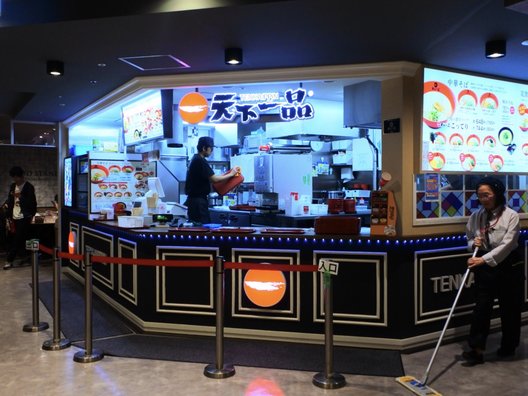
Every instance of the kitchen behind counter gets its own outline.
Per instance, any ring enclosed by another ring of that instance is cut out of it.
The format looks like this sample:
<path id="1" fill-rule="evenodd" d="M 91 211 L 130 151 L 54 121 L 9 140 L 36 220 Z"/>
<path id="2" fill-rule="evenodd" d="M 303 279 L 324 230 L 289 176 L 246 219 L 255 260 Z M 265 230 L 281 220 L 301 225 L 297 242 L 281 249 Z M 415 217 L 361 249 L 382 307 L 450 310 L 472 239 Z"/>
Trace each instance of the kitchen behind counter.
<path id="1" fill-rule="evenodd" d="M 313 228 L 316 218 L 323 216 L 336 216 L 336 215 L 327 213 L 315 214 L 311 213 L 307 214 L 302 214 L 293 216 L 282 213 L 273 213 L 268 211 L 256 210 L 252 211 L 246 210 L 233 210 L 225 206 L 210 208 L 211 219 L 212 223 L 220 224 L 224 226 L 238 226 L 242 227 L 253 226 L 286 227 Z M 356 213 L 352 216 L 357 216 L 361 218 L 361 224 L 364 228 L 370 226 L 370 209 L 366 208 L 357 208 Z M 349 216 L 351 215 L 342 213 L 337 216 Z"/>

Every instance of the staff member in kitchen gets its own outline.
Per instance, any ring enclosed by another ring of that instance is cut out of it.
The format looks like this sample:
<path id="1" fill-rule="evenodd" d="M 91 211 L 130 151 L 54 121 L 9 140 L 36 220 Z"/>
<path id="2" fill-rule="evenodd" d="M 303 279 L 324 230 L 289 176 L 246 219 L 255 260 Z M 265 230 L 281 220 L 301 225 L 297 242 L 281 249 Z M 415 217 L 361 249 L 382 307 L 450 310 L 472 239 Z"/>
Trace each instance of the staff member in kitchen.
<path id="1" fill-rule="evenodd" d="M 224 175 L 216 175 L 209 164 L 206 159 L 211 156 L 214 146 L 214 140 L 210 137 L 200 137 L 197 146 L 197 154 L 194 155 L 190 162 L 187 172 L 185 190 L 187 197 L 185 204 L 188 209 L 188 218 L 190 222 L 205 224 L 211 222 L 208 207 L 208 195 L 211 190 L 210 184 L 227 180 L 237 175 L 240 171 L 239 167 L 232 168 L 230 172 Z"/>
<path id="2" fill-rule="evenodd" d="M 474 309 L 468 342 L 470 350 L 463 353 L 462 357 L 466 360 L 466 365 L 471 366 L 484 362 L 484 353 L 489 332 L 494 300 L 499 299 L 502 336 L 500 346 L 496 353 L 497 357 L 501 359 L 513 357 L 520 341 L 521 313 L 523 298 L 523 287 L 524 279 L 522 258 L 517 251 L 520 230 L 519 215 L 513 210 L 506 206 L 505 187 L 501 181 L 493 177 L 485 177 L 478 182 L 476 190 L 481 208 L 470 216 L 466 232 L 469 249 L 479 248 L 477 256 L 473 258 L 469 258 L 467 264 L 473 270 L 475 277 L 476 304 Z"/>

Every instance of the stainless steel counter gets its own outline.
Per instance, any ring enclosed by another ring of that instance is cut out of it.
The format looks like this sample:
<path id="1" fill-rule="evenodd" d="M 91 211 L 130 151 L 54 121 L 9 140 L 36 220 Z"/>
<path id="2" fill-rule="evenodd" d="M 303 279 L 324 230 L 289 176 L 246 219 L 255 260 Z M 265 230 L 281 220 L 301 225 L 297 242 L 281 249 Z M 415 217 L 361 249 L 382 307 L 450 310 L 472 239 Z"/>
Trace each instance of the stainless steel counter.
<path id="1" fill-rule="evenodd" d="M 265 212 L 267 211 L 253 211 L 231 210 L 226 207 L 215 207 L 210 209 L 211 217 L 212 222 L 221 224 L 225 226 L 259 226 L 282 227 L 289 227 L 312 228 L 316 218 L 324 216 L 349 216 L 352 214 L 302 214 L 293 216 L 284 214 Z M 363 226 L 370 226 L 370 209 L 361 209 L 351 216 L 356 216 L 361 218 Z"/>

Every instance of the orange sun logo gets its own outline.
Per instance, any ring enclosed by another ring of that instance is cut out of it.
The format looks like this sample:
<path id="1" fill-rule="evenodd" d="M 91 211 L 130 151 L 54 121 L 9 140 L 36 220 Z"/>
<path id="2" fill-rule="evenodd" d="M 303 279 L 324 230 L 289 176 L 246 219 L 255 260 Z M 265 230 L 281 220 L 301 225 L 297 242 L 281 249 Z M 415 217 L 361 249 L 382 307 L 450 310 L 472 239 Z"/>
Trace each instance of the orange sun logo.
<path id="1" fill-rule="evenodd" d="M 251 302 L 260 307 L 270 307 L 279 303 L 284 296 L 286 291 L 286 280 L 284 275 L 281 271 L 271 270 L 249 270 L 244 277 L 244 292 Z"/>
<path id="2" fill-rule="evenodd" d="M 192 92 L 187 94 L 180 100 L 178 110 L 180 115 L 183 120 L 191 124 L 195 124 L 199 123 L 204 120 L 207 116 L 209 110 L 208 105 L 207 99 L 202 95 L 196 92 Z"/>

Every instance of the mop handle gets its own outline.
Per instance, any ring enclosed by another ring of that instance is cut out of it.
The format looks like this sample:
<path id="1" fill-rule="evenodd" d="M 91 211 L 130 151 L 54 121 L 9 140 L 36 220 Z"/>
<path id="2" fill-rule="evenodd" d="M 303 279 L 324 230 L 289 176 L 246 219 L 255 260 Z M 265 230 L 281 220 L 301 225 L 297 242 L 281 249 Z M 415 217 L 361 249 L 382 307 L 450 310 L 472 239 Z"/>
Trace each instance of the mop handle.
<path id="1" fill-rule="evenodd" d="M 426 385 L 430 370 L 437 353 L 442 340 L 448 326 L 453 313 L 463 289 L 471 269 L 468 267 L 464 275 L 456 296 L 453 304 L 451 308 L 442 331 L 435 348 L 432 356 L 430 360 L 422 381 L 420 382 L 424 385 Z M 475 247 L 472 257 L 473 258 L 475 257 L 478 251 L 478 247 Z"/>

